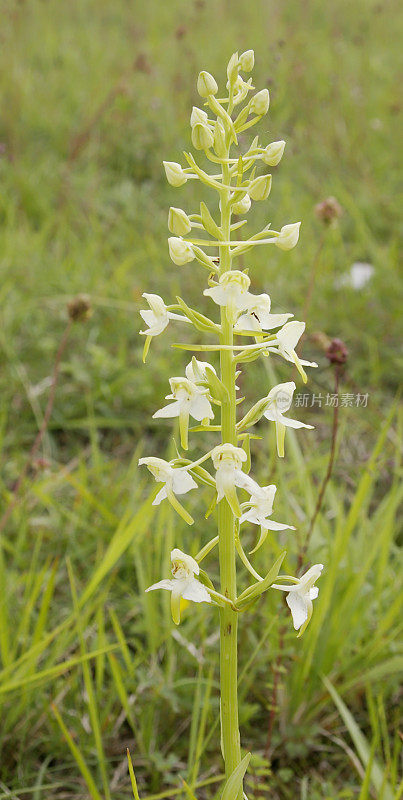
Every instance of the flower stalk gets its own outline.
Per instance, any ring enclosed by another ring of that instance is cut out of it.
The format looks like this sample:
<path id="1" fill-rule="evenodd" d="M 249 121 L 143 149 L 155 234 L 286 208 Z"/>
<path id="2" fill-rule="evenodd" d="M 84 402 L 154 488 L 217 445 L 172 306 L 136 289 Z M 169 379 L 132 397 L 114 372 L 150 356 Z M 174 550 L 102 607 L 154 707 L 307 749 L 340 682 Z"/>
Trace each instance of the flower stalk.
<path id="1" fill-rule="evenodd" d="M 157 294 L 143 294 L 150 308 L 140 313 L 147 327 L 141 333 L 146 337 L 143 360 L 147 357 L 151 343 L 172 322 L 186 322 L 199 332 L 216 336 L 215 344 L 175 342 L 176 349 L 219 355 L 219 367 L 193 357 L 185 369 L 185 376 L 170 377 L 169 403 L 153 413 L 156 419 L 178 418 L 182 452 L 170 462 L 152 456 L 140 459 L 160 485 L 154 504 L 167 500 L 178 515 L 191 527 L 195 521 L 178 498 L 196 489 L 200 484 L 213 491 L 204 517 L 217 513 L 218 534 L 192 556 L 175 547 L 171 552 L 172 577 L 157 581 L 147 590 L 164 589 L 170 592 L 173 623 L 181 623 L 182 600 L 217 608 L 220 621 L 220 690 L 221 744 L 226 780 L 221 800 L 244 800 L 243 781 L 251 754 L 242 757 L 238 717 L 237 639 L 239 614 L 248 613 L 261 594 L 272 588 L 285 595 L 295 629 L 301 636 L 309 622 L 318 590 L 314 583 L 320 576 L 322 565 L 314 565 L 300 578 L 278 575 L 286 553 L 282 552 L 263 578 L 246 555 L 242 541 L 244 524 L 259 525 L 260 533 L 250 558 L 274 531 L 295 530 L 293 525 L 271 519 L 276 491 L 276 485 L 260 486 L 249 474 L 251 467 L 250 442 L 259 437 L 246 431 L 261 421 L 275 424 L 278 456 L 284 458 L 286 428 L 313 427 L 284 414 L 291 408 L 295 382 L 286 382 L 272 388 L 237 420 L 237 408 L 244 399 L 237 397 L 238 366 L 273 354 L 296 366 L 303 381 L 308 380 L 303 366 L 316 367 L 315 363 L 299 359 L 296 348 L 306 326 L 297 320 L 289 321 L 292 313 L 272 313 L 269 294 L 254 295 L 248 270 L 234 268 L 234 259 L 258 246 L 271 243 L 283 251 L 291 250 L 298 243 L 300 222 L 285 225 L 275 232 L 270 225 L 240 241 L 235 232 L 248 221 L 244 219 L 232 222 L 232 215 L 248 214 L 254 202 L 266 201 L 272 187 L 272 174 L 256 174 L 257 165 L 276 166 L 282 158 L 285 144 L 282 140 L 261 148 L 256 136 L 243 155 L 234 158 L 233 147 L 238 145 L 237 134 L 255 125 L 269 110 L 269 93 L 266 88 L 247 98 L 254 89 L 251 78 L 245 81 L 240 73 L 253 70 L 254 56 L 252 49 L 240 55 L 233 53 L 227 68 L 227 97 L 218 98 L 218 83 L 210 73 L 202 71 L 196 84 L 206 110 L 194 107 L 190 118 L 192 143 L 196 151 L 221 168 L 219 173 L 210 174 L 197 163 L 192 153 L 185 153 L 187 169 L 176 162 L 163 162 L 168 182 L 174 187 L 183 186 L 189 179 L 198 180 L 218 194 L 218 214 L 201 201 L 199 214 L 171 206 L 168 217 L 170 258 L 179 269 L 199 264 L 209 271 L 208 285 L 203 294 L 220 309 L 218 321 L 189 306 L 180 296 L 169 306 Z M 192 435 L 200 431 L 213 433 L 217 444 L 196 460 L 187 456 L 194 439 Z M 220 581 L 219 591 L 199 564 L 212 554 L 218 544 Z M 238 596 L 237 569 L 238 562 L 248 575 L 249 584 Z M 204 238 L 191 237 L 193 227 L 204 232 Z M 233 119 L 234 108 L 244 102 L 244 106 Z M 213 248 L 213 255 L 208 255 L 205 248 Z"/>

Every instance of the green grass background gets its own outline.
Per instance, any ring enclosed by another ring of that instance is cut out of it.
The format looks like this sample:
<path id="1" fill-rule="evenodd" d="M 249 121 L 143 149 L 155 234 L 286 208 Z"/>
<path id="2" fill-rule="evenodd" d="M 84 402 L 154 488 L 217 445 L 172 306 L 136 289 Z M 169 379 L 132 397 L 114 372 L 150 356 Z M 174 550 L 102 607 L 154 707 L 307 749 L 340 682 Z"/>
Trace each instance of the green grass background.
<path id="1" fill-rule="evenodd" d="M 196 266 L 175 267 L 168 258 L 166 219 L 170 204 L 193 211 L 200 196 L 196 181 L 177 191 L 167 184 L 160 162 L 178 159 L 189 143 L 189 109 L 199 102 L 194 82 L 200 68 L 211 70 L 223 87 L 226 62 L 234 49 L 255 48 L 254 85 L 270 87 L 272 109 L 258 128 L 263 141 L 287 139 L 284 160 L 274 171 L 271 197 L 250 212 L 250 231 L 271 220 L 274 228 L 301 218 L 300 245 L 289 254 L 259 247 L 248 262 L 256 291 L 269 291 L 275 311 L 288 310 L 301 317 L 320 243 L 304 356 L 319 361 L 306 392 L 333 392 L 333 376 L 314 333 L 344 339 L 350 353 L 340 391 L 369 393 L 368 408 L 341 408 L 336 466 L 307 556 L 326 565 L 312 623 L 302 640 L 296 640 L 281 599 L 270 594 L 259 602 L 252 620 L 241 617 L 240 649 L 242 742 L 254 752 L 248 798 L 322 798 L 399 798 L 398 678 L 403 664 L 397 513 L 401 499 L 397 405 L 401 300 L 398 266 L 400 5 L 392 0 L 287 0 L 283 2 L 204 0 L 184 2 L 2 0 L 0 36 L 0 382 L 1 506 L 5 509 L 43 416 L 55 354 L 66 323 L 66 303 L 78 292 L 90 294 L 94 314 L 87 323 L 75 325 L 63 361 L 54 410 L 39 462 L 32 464 L 19 502 L 3 534 L 0 555 L 0 798 L 128 798 L 131 793 L 124 748 L 130 747 L 142 797 L 185 797 L 180 778 L 184 777 L 200 800 L 217 796 L 219 783 L 194 788 L 221 772 L 217 726 L 217 617 L 210 609 L 188 610 L 180 630 L 173 630 L 165 597 L 145 595 L 142 590 L 166 570 L 172 543 L 195 553 L 214 531 L 214 519 L 205 522 L 200 492 L 187 503 L 198 521 L 193 532 L 163 505 L 156 514 L 150 505 L 151 480 L 136 469 L 139 455 L 173 453 L 172 427 L 150 420 L 166 392 L 168 377 L 183 372 L 184 356 L 168 346 L 179 336 L 172 329 L 154 343 L 147 365 L 142 366 L 139 311 L 142 291 L 159 292 L 167 302 L 179 293 L 199 309 L 213 311 L 201 294 L 206 275 Z M 285 462 L 276 461 L 272 431 L 261 426 L 262 440 L 254 446 L 256 478 L 278 483 L 277 517 L 298 526 L 298 537 L 273 537 L 255 558 L 256 569 L 267 570 L 285 542 L 289 550 L 287 570 L 295 568 L 298 543 L 306 534 L 329 458 L 332 409 L 314 407 L 297 411 L 316 431 L 287 434 Z M 274 360 L 267 373 L 258 362 L 247 366 L 243 389 L 249 403 L 291 372 Z M 338 224 L 325 231 L 314 213 L 315 204 L 333 194 L 345 210 Z M 374 266 L 372 280 L 360 292 L 337 283 L 357 260 Z M 275 682 L 277 686 L 269 762 L 264 756 Z M 208 558 L 209 573 L 216 578 L 216 561 Z"/>

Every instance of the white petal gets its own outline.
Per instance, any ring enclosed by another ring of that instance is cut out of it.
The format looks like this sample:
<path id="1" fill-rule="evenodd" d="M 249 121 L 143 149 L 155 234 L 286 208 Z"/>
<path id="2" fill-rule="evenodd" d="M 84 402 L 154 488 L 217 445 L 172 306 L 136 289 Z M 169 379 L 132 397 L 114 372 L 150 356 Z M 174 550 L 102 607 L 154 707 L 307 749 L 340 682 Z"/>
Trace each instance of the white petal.
<path id="1" fill-rule="evenodd" d="M 187 569 L 197 575 L 199 574 L 200 568 L 198 562 L 194 558 L 180 550 L 179 548 L 174 548 L 171 552 L 170 556 L 171 558 L 171 562 L 176 561 L 180 561 L 184 563 Z"/>
<path id="2" fill-rule="evenodd" d="M 154 506 L 158 505 L 167 497 L 167 493 L 166 486 L 163 486 L 157 494 L 152 504 Z"/>
<path id="3" fill-rule="evenodd" d="M 197 484 L 191 475 L 185 470 L 179 469 L 173 471 L 173 492 L 178 495 L 186 494 L 189 491 L 194 488 L 197 488 Z"/>
<path id="4" fill-rule="evenodd" d="M 210 296 L 213 301 L 217 304 L 221 306 L 222 305 L 226 305 L 227 301 L 227 295 L 224 290 L 222 286 L 215 286 L 208 289 L 204 290 L 203 294 L 206 296 Z"/>
<path id="5" fill-rule="evenodd" d="M 308 617 L 308 610 L 306 598 L 297 592 L 290 592 L 286 597 L 286 601 L 291 611 L 295 631 L 299 629 L 306 621 Z"/>
<path id="6" fill-rule="evenodd" d="M 311 588 L 309 594 L 310 599 L 312 600 L 317 598 L 319 593 L 319 588 L 315 586 Z"/>
<path id="7" fill-rule="evenodd" d="M 277 421 L 281 423 L 285 426 L 295 429 L 303 428 L 312 429 L 315 427 L 287 417 L 280 414 L 279 413 Z"/>
<path id="8" fill-rule="evenodd" d="M 204 602 L 211 603 L 211 598 L 207 590 L 200 582 L 195 579 L 188 582 L 185 588 L 182 592 L 182 598 L 198 603 Z"/>
<path id="9" fill-rule="evenodd" d="M 191 402 L 190 407 L 190 413 L 198 422 L 206 418 L 212 419 L 214 418 L 214 414 L 210 403 L 206 396 L 200 394 L 194 398 Z"/>
<path id="10" fill-rule="evenodd" d="M 171 418 L 179 416 L 183 403 L 179 401 L 176 401 L 158 410 L 153 414 L 153 418 Z"/>
<path id="11" fill-rule="evenodd" d="M 168 579 L 164 579 L 160 581 L 159 582 L 152 585 L 145 590 L 147 592 L 152 591 L 158 589 L 165 589 L 170 591 L 174 588 L 175 582 L 176 581 Z"/>

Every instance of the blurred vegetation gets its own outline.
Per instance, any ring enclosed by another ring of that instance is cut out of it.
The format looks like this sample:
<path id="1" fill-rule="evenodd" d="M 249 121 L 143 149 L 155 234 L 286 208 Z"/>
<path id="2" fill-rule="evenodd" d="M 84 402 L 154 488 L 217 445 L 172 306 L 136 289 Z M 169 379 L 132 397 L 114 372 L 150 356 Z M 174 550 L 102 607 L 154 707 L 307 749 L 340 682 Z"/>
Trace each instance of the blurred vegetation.
<path id="1" fill-rule="evenodd" d="M 270 292 L 274 311 L 308 312 L 304 355 L 319 362 L 305 391 L 318 395 L 333 391 L 334 376 L 320 346 L 322 334 L 344 340 L 350 352 L 340 392 L 369 394 L 368 408 L 341 408 L 336 464 L 310 544 L 308 558 L 327 564 L 313 620 L 304 638 L 297 641 L 279 599 L 271 595 L 259 604 L 253 623 L 241 624 L 240 656 L 243 745 L 256 753 L 247 797 L 397 800 L 399 754 L 397 726 L 398 675 L 402 668 L 401 605 L 396 517 L 401 499 L 397 403 L 402 286 L 398 272 L 399 178 L 396 143 L 399 138 L 399 4 L 393 0 L 299 0 L 242 2 L 235 0 L 114 1 L 0 0 L 0 271 L 1 506 L 6 508 L 43 418 L 57 349 L 67 322 L 66 303 L 79 292 L 91 296 L 92 319 L 74 325 L 63 357 L 51 422 L 0 541 L 0 799 L 30 792 L 33 798 L 128 798 L 131 790 L 123 753 L 130 747 L 142 797 L 183 797 L 179 775 L 187 779 L 200 800 L 214 797 L 219 783 L 194 790 L 196 783 L 215 778 L 221 769 L 217 732 L 217 646 L 215 614 L 196 610 L 173 632 L 165 599 L 142 593 L 166 568 L 172 542 L 195 553 L 213 528 L 214 519 L 190 532 L 164 507 L 152 514 L 149 480 L 136 469 L 140 453 L 165 455 L 171 446 L 171 429 L 150 419 L 166 392 L 168 376 L 183 373 L 183 355 L 169 347 L 178 334 L 172 330 L 155 342 L 147 365 L 142 367 L 139 310 L 143 290 L 161 294 L 167 302 L 178 293 L 199 307 L 203 276 L 194 264 L 177 269 L 168 258 L 166 219 L 170 204 L 193 210 L 199 188 L 189 184 L 179 192 L 167 184 L 160 162 L 178 159 L 189 143 L 189 114 L 197 98 L 194 78 L 202 67 L 223 80 L 226 61 L 235 49 L 255 48 L 255 83 L 271 89 L 271 111 L 259 129 L 262 140 L 287 140 L 284 159 L 274 172 L 271 199 L 251 212 L 250 226 L 302 220 L 300 244 L 291 254 L 257 249 L 250 267 L 256 290 Z M 256 478 L 278 484 L 278 517 L 298 526 L 298 536 L 276 538 L 289 546 L 288 569 L 292 570 L 313 513 L 329 457 L 332 411 L 326 404 L 298 410 L 315 432 L 288 433 L 285 464 L 275 460 L 272 432 L 261 426 L 262 441 L 255 445 Z M 258 362 L 249 366 L 242 387 L 248 402 L 290 374 L 280 363 L 263 370 Z M 333 194 L 344 210 L 339 222 L 327 228 L 315 214 L 315 205 Z M 342 281 L 354 262 L 370 262 L 375 272 L 360 291 Z M 278 552 L 274 537 L 253 563 L 262 570 Z"/>

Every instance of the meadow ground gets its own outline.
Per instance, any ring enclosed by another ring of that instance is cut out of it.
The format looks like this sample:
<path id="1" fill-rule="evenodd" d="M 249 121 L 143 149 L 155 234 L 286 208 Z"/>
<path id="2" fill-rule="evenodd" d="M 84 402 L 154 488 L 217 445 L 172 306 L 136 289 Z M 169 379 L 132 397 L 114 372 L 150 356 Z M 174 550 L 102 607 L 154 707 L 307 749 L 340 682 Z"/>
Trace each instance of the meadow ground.
<path id="1" fill-rule="evenodd" d="M 166 211 L 171 204 L 191 209 L 196 195 L 192 185 L 176 191 L 166 183 L 161 160 L 177 160 L 189 143 L 189 112 L 196 99 L 195 76 L 204 67 L 222 79 L 226 61 L 235 49 L 255 48 L 255 84 L 271 88 L 271 111 L 260 127 L 261 138 L 287 140 L 285 155 L 274 176 L 271 201 L 254 212 L 253 225 L 302 220 L 300 245 L 290 253 L 257 251 L 252 263 L 256 291 L 269 291 L 274 309 L 307 315 L 308 332 L 303 353 L 320 367 L 310 378 L 299 416 L 316 427 L 314 432 L 288 432 L 285 463 L 277 463 L 272 431 L 261 424 L 254 448 L 257 479 L 278 484 L 277 517 L 297 526 L 296 536 L 272 538 L 256 556 L 254 566 L 263 571 L 287 541 L 287 571 L 293 571 L 308 531 L 328 463 L 334 410 L 325 400 L 334 390 L 334 371 L 323 353 L 323 336 L 342 338 L 350 352 L 339 390 L 347 399 L 340 410 L 335 465 L 309 544 L 307 559 L 326 564 L 312 621 L 304 637 L 297 641 L 280 598 L 269 593 L 259 602 L 252 623 L 240 626 L 241 744 L 254 752 L 247 797 L 312 800 L 397 800 L 399 776 L 398 689 L 403 660 L 397 513 L 401 501 L 398 396 L 401 289 L 398 274 L 398 166 L 399 83 L 395 65 L 400 53 L 398 3 L 393 0 L 286 0 L 282 3 L 205 0 L 172 2 L 1 0 L 0 59 L 1 108 L 0 121 L 0 379 L 1 507 L 5 512 L 45 413 L 56 354 L 67 324 L 66 304 L 79 292 L 91 296 L 92 317 L 69 328 L 49 425 L 38 452 L 29 461 L 16 504 L 1 534 L 0 562 L 0 798 L 127 800 L 131 793 L 124 751 L 130 747 L 142 798 L 184 798 L 181 775 L 201 800 L 216 797 L 222 767 L 217 732 L 218 639 L 215 614 L 187 610 L 182 627 L 174 631 L 165 598 L 142 590 L 163 574 L 172 544 L 195 552 L 214 529 L 190 495 L 189 507 L 200 522 L 192 532 L 163 505 L 157 512 L 150 506 L 151 481 L 136 468 L 139 455 L 173 453 L 172 429 L 150 420 L 165 395 L 168 377 L 183 372 L 183 354 L 171 348 L 173 331 L 154 343 L 149 361 L 142 367 L 139 311 L 143 290 L 171 298 L 179 293 L 199 309 L 203 276 L 191 265 L 175 268 L 167 255 Z M 242 385 L 247 405 L 289 374 L 282 364 L 251 364 Z M 314 206 L 332 194 L 344 210 L 334 226 L 323 225 Z M 349 270 L 355 262 L 370 263 L 374 273 L 360 290 L 349 285 Z M 369 397 L 357 407 L 357 394 Z"/>

